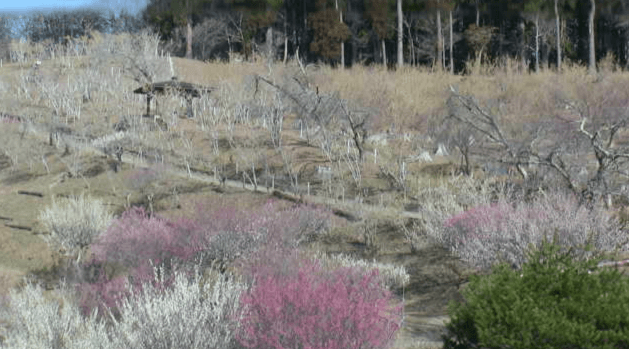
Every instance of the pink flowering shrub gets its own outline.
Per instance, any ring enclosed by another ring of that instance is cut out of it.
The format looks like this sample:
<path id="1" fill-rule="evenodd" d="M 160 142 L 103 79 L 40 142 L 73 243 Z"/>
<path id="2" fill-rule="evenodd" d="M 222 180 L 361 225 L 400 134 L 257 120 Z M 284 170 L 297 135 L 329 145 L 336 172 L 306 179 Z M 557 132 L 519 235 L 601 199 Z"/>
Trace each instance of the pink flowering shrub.
<path id="1" fill-rule="evenodd" d="M 159 180 L 164 177 L 164 173 L 166 169 L 164 165 L 160 164 L 156 164 L 148 168 L 142 168 L 134 170 L 126 174 L 124 178 L 126 185 L 133 189 L 142 191 L 151 183 Z"/>
<path id="2" fill-rule="evenodd" d="M 119 278 L 109 278 L 102 270 L 106 264 L 124 266 L 135 289 L 141 289 L 143 283 L 153 280 L 153 266 L 165 266 L 167 271 L 177 265 L 200 260 L 204 263 L 218 261 L 251 266 L 254 262 L 266 259 L 275 258 L 282 260 L 303 240 L 328 229 L 330 213 L 321 209 L 308 206 L 294 206 L 284 210 L 274 201 L 270 201 L 261 208 L 247 211 L 224 207 L 212 210 L 199 205 L 196 214 L 192 217 L 172 221 L 155 215 L 150 216 L 141 208 L 134 208 L 127 211 L 102 234 L 91 247 L 93 255 L 92 267 L 99 271 L 92 281 L 77 286 L 81 294 L 83 310 L 87 313 L 99 303 L 110 308 L 127 295 L 123 280 Z"/>
<path id="3" fill-rule="evenodd" d="M 311 239 L 315 236 L 329 230 L 331 212 L 318 207 L 309 205 L 296 205 L 283 209 L 277 201 L 270 200 L 259 209 L 246 211 L 223 207 L 217 210 L 204 211 L 201 205 L 194 222 L 206 233 L 207 240 L 203 253 L 207 258 L 235 261 L 241 266 L 245 264 L 251 266 L 259 259 L 271 258 L 289 253 L 300 244 Z"/>
<path id="4" fill-rule="evenodd" d="M 204 238 L 195 222 L 183 219 L 173 222 L 158 216 L 150 216 L 141 208 L 134 208 L 123 213 L 122 217 L 112 223 L 108 230 L 102 234 L 92 246 L 92 251 L 97 261 L 117 262 L 127 266 L 136 267 L 142 264 L 147 264 L 149 260 L 157 264 L 172 258 L 187 260 L 194 256 L 203 246 Z"/>
<path id="5" fill-rule="evenodd" d="M 170 266 L 172 261 L 190 261 L 198 251 L 203 248 L 203 237 L 199 233 L 198 227 L 191 221 L 183 219 L 175 222 L 156 216 L 150 216 L 141 208 L 134 208 L 127 211 L 104 232 L 91 247 L 93 255 L 93 260 L 83 268 L 96 270 L 95 280 L 77 285 L 80 294 L 82 309 L 87 315 L 95 305 L 113 307 L 127 295 L 126 282 L 130 279 L 137 290 L 141 289 L 142 284 L 153 280 L 153 265 L 165 265 Z M 118 277 L 110 278 L 104 273 L 103 268 L 105 264 L 124 266 L 128 271 L 129 277 Z"/>
<path id="6" fill-rule="evenodd" d="M 552 193 L 531 203 L 510 203 L 502 201 L 488 206 L 479 206 L 453 216 L 444 222 L 446 233 L 444 241 L 447 247 L 479 270 L 488 270 L 499 258 L 518 268 L 526 261 L 525 256 L 529 245 L 539 247 L 544 236 L 550 241 L 556 233 L 559 245 L 581 249 L 590 241 L 597 251 L 612 251 L 617 246 L 627 250 L 627 243 L 625 235 L 620 229 L 617 221 L 601 208 L 590 209 L 582 205 L 572 196 L 566 194 Z M 581 253 L 582 256 L 590 256 L 592 253 Z"/>
<path id="7" fill-rule="evenodd" d="M 126 287 L 128 281 L 127 277 L 120 276 L 109 279 L 104 275 L 99 275 L 99 278 L 93 283 L 81 283 L 76 286 L 79 296 L 79 306 L 83 315 L 88 316 L 94 308 L 98 308 L 99 314 L 106 314 L 108 309 L 115 309 L 120 302 L 129 295 Z"/>
<path id="8" fill-rule="evenodd" d="M 240 297 L 245 311 L 237 337 L 240 344 L 248 348 L 274 348 L 278 349 L 299 348 L 317 349 L 321 348 L 336 349 L 387 348 L 391 343 L 394 335 L 401 325 L 401 306 L 391 306 L 392 294 L 380 285 L 378 271 L 366 273 L 354 268 L 340 268 L 332 272 L 325 272 L 319 264 L 311 261 L 302 260 L 292 273 L 279 272 L 257 277 L 253 288 Z"/>
<path id="9" fill-rule="evenodd" d="M 20 123 L 20 119 L 18 117 L 7 114 L 0 114 L 0 123 L 7 123 L 11 124 L 16 123 Z"/>

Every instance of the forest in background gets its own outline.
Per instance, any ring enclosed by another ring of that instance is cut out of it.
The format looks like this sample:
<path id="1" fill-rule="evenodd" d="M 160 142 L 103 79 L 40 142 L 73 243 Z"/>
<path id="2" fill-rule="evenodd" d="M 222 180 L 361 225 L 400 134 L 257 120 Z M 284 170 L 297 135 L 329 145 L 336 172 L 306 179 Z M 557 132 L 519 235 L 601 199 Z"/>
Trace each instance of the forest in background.
<path id="1" fill-rule="evenodd" d="M 591 72 L 596 69 L 596 63 L 602 59 L 624 69 L 629 61 L 629 1 L 622 0 L 317 0 L 149 0 L 146 8 L 134 16 L 122 10 L 116 13 L 86 9 L 66 11 L 32 13 L 21 17 L 4 16 L 0 22 L 0 55 L 5 59 L 18 60 L 9 43 L 17 38 L 38 43 L 58 43 L 88 35 L 92 30 L 108 33 L 135 32 L 148 27 L 159 33 L 163 50 L 176 56 L 205 60 L 248 60 L 261 56 L 284 61 L 297 55 L 308 62 L 319 62 L 336 66 L 351 66 L 356 64 L 419 65 L 444 68 L 453 72 L 463 72 L 469 63 L 475 61 L 496 65 L 515 60 L 522 69 L 536 70 L 560 66 L 564 62 L 588 65 Z"/>

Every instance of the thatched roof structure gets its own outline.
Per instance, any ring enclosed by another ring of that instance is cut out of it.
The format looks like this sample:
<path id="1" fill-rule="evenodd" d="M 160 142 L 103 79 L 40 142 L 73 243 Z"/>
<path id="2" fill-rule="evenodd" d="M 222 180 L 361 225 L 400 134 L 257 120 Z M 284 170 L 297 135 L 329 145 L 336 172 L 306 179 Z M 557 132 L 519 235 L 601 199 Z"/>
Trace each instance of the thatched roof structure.
<path id="1" fill-rule="evenodd" d="M 132 91 L 137 94 L 145 94 L 147 97 L 147 110 L 146 114 L 150 116 L 150 102 L 153 96 L 159 94 L 164 94 L 170 92 L 177 93 L 187 98 L 191 109 L 192 98 L 200 98 L 202 93 L 209 93 L 215 90 L 215 87 L 208 87 L 180 81 L 175 76 L 169 81 L 156 82 L 151 84 L 147 84 Z"/>

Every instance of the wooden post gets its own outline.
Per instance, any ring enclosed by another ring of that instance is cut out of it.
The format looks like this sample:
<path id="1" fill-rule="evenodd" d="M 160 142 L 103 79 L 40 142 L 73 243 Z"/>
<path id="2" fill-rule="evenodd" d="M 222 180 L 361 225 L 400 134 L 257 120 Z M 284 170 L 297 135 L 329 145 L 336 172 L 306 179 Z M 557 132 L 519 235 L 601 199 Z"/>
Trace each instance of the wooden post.
<path id="1" fill-rule="evenodd" d="M 310 182 L 308 182 L 307 185 L 307 195 L 310 196 Z"/>
<path id="2" fill-rule="evenodd" d="M 186 98 L 187 105 L 186 116 L 189 118 L 193 118 L 194 116 L 194 112 L 193 108 L 192 97 L 188 94 L 187 93 Z"/>
<path id="3" fill-rule="evenodd" d="M 146 98 L 146 115 L 149 116 L 150 114 L 150 109 L 151 97 L 150 93 L 147 93 Z"/>

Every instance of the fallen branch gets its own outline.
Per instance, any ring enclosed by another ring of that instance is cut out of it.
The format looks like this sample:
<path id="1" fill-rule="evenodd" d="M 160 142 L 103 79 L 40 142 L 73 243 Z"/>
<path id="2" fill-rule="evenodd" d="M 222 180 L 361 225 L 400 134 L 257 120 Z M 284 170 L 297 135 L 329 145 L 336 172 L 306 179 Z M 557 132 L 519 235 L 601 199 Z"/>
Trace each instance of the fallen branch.
<path id="1" fill-rule="evenodd" d="M 18 190 L 18 192 L 16 193 L 23 195 L 28 195 L 40 197 L 43 197 L 43 194 L 38 192 L 26 191 L 22 190 Z"/>
<path id="2" fill-rule="evenodd" d="M 32 231 L 32 228 L 30 227 L 18 225 L 11 224 L 5 223 L 5 226 L 16 229 L 21 230 Z"/>
<path id="3" fill-rule="evenodd" d="M 12 218 L 1 216 L 0 215 L 0 220 L 3 220 L 12 221 Z"/>

